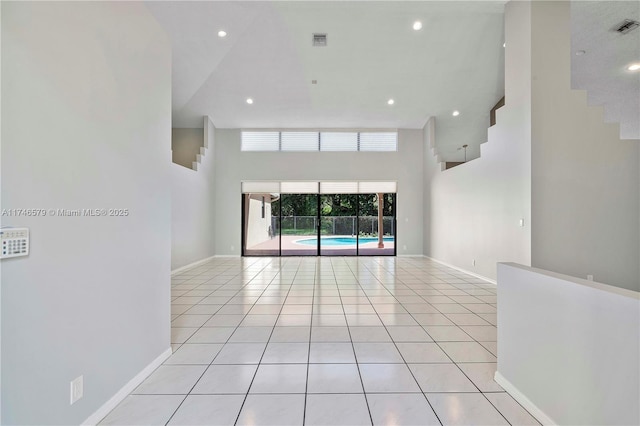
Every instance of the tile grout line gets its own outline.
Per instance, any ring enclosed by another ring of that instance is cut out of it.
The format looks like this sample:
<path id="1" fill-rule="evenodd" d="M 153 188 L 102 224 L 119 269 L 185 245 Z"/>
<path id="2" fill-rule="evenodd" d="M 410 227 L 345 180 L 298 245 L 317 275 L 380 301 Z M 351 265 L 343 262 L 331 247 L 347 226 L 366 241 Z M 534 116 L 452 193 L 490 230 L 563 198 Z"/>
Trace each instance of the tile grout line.
<path id="1" fill-rule="evenodd" d="M 441 425 L 443 425 L 442 421 L 433 407 L 431 403 L 423 391 L 413 372 L 410 368 L 401 352 L 398 347 L 393 337 L 389 332 L 385 323 L 383 322 L 374 306 L 365 291 L 365 296 L 369 302 L 374 308 L 373 308 L 376 315 L 387 333 L 399 354 L 402 359 L 405 366 L 410 373 L 416 384 L 420 390 L 424 398 L 434 414 Z M 403 308 L 405 307 L 398 301 Z M 432 337 L 429 335 L 430 339 Z M 385 289 L 387 292 L 386 288 L 385 286 Z M 415 317 L 414 320 L 415 322 Z M 363 290 L 364 293 L 364 289 Z"/>
<path id="2" fill-rule="evenodd" d="M 313 324 L 313 317 L 315 297 L 316 289 L 317 269 L 316 267 L 314 275 L 314 283 L 312 293 L 311 314 L 309 328 L 309 337 L 307 359 L 307 364 L 305 386 L 304 402 L 303 411 L 303 420 L 302 424 L 304 425 L 306 421 L 306 411 L 308 395 L 309 372 L 310 366 L 311 342 L 312 338 Z"/>
<path id="3" fill-rule="evenodd" d="M 171 324 L 172 323 L 181 316 L 185 315 L 189 315 L 188 312 L 194 307 L 201 304 L 202 300 L 203 300 L 210 296 L 214 293 L 221 289 L 231 281 L 234 277 L 231 277 L 224 283 L 220 285 L 207 296 L 203 297 L 203 299 L 196 303 L 192 304 L 184 313 L 178 314 L 176 318 L 171 320 Z M 220 305 L 218 309 L 215 313 L 211 314 L 209 319 L 205 323 L 211 319 L 214 315 L 231 301 L 248 283 L 246 283 L 239 289 L 235 292 L 233 296 L 230 297 L 228 301 Z M 190 291 L 197 290 L 200 286 L 204 285 L 209 281 L 215 278 L 215 275 L 210 278 L 202 283 L 198 284 L 198 286 L 194 289 L 188 290 Z M 204 266 L 209 263 L 213 263 L 213 259 L 205 264 L 199 266 L 189 270 L 190 271 Z M 194 335 L 197 331 L 197 329 L 193 334 L 188 337 L 184 342 L 180 344 L 181 346 L 185 344 L 188 339 Z M 203 272 L 193 277 L 198 277 L 206 272 Z M 197 327 L 198 329 L 203 328 L 204 324 L 203 322 L 203 326 Z M 257 261 L 252 263 L 252 265 L 258 262 Z M 228 267 L 225 271 L 230 269 Z M 173 299 L 171 303 L 173 306 Z M 217 305 L 216 303 L 211 305 Z M 233 274 L 236 275 L 241 275 L 239 274 Z M 183 328 L 181 327 L 175 327 L 178 328 Z M 176 276 L 180 276 L 180 274 Z M 185 281 L 189 281 L 191 279 Z M 207 305 L 209 304 L 204 304 Z M 203 314 L 206 315 L 208 314 Z"/>
<path id="4" fill-rule="evenodd" d="M 184 397 L 180 403 L 172 413 L 165 423 L 165 426 L 168 425 L 168 424 L 175 415 L 180 408 L 182 406 L 193 389 L 208 369 L 208 367 L 206 367 L 200 377 L 196 381 L 188 393 L 184 395 Z M 197 331 L 197 330 L 192 334 L 181 344 L 180 345 L 178 349 L 182 347 Z M 219 350 L 218 353 L 217 353 L 212 360 L 212 363 L 219 353 Z M 198 303 L 192 305 L 192 307 L 197 305 Z M 217 289 L 210 293 L 213 294 Z M 216 313 L 212 314 L 210 318 L 212 318 L 214 314 Z M 198 331 L 201 327 L 202 329 L 202 326 L 198 328 Z M 191 307 L 190 307 L 187 311 L 191 309 Z M 178 317 L 182 315 L 181 313 Z M 164 363 L 160 365 L 165 365 Z M 170 322 L 173 323 L 173 320 Z M 214 277 L 210 278 L 213 279 L 213 278 Z M 185 280 L 188 281 L 190 280 Z"/>
<path id="5" fill-rule="evenodd" d="M 469 381 L 472 385 L 478 389 L 478 392 L 467 392 L 470 393 L 475 394 L 480 393 L 496 410 L 504 419 L 507 423 L 511 424 L 501 411 L 488 399 L 484 393 L 475 383 L 461 368 L 456 361 L 455 362 L 448 353 L 439 345 L 437 341 L 435 341 L 418 321 L 413 317 L 413 313 L 407 311 L 414 321 L 416 321 L 425 332 L 433 341 L 452 362 L 458 369 Z M 410 372 L 412 376 L 421 390 L 422 391 L 422 388 L 416 378 L 413 372 L 409 366 L 401 352 L 397 346 L 397 344 L 389 332 L 389 334 L 395 346 Z M 431 403 L 426 395 L 428 393 L 452 393 L 450 392 L 422 392 L 425 398 L 427 401 L 440 422 L 442 425 L 442 422 L 431 404 Z M 387 325 L 383 322 L 381 318 L 379 318 L 385 329 L 387 329 Z M 469 335 L 476 343 L 480 344 L 476 339 Z M 398 303 L 404 307 L 402 303 L 399 300 Z M 461 327 L 456 324 L 456 326 L 464 331 Z M 430 305 L 432 304 L 427 301 L 427 300 L 424 301 Z M 454 392 L 457 393 L 468 393 L 466 392 Z M 395 295 L 390 295 L 393 297 L 397 299 Z M 376 314 L 379 316 L 376 309 Z M 455 303 L 459 304 L 461 303 L 457 302 Z M 465 334 L 469 334 L 467 333 L 465 332 Z M 492 393 L 496 393 L 498 392 L 494 392 Z M 372 306 L 374 306 L 373 303 Z M 375 306 L 374 309 L 375 311 Z M 502 393 L 504 392 L 499 392 Z"/>
<path id="6" fill-rule="evenodd" d="M 458 364 L 460 364 L 454 360 L 449 355 L 439 344 L 434 338 L 434 343 L 441 349 L 458 369 L 469 381 L 474 386 L 478 389 L 478 392 L 472 392 L 475 393 L 480 393 L 496 410 L 504 419 L 507 423 L 511 424 L 501 411 L 487 398 L 485 394 L 467 374 Z M 445 314 L 443 313 L 447 318 L 451 321 L 474 341 L 484 347 L 484 346 L 479 343 L 474 337 L 470 335 L 460 326 L 452 320 Z M 413 317 L 413 314 L 409 313 L 412 317 L 415 321 L 415 317 Z M 423 330 L 430 336 L 433 339 L 429 334 L 427 330 Z M 425 392 L 425 397 L 428 402 L 428 398 Z M 456 304 L 462 305 L 461 303 L 456 301 Z M 423 329 L 425 328 L 422 325 L 418 323 Z M 431 305 L 426 299 L 424 300 Z M 461 391 L 457 393 L 462 393 Z M 418 382 L 418 386 L 420 386 L 419 384 Z M 431 405 L 430 400 L 429 403 Z M 436 309 L 438 308 L 433 307 Z M 504 392 L 499 392 L 502 393 Z"/>
<path id="7" fill-rule="evenodd" d="M 492 407 L 493 406 L 500 415 L 501 416 L 502 416 L 507 423 L 511 424 L 504 414 L 499 410 L 497 406 L 490 401 L 486 396 L 485 393 L 505 393 L 504 391 L 500 392 L 499 391 L 489 392 L 483 392 L 476 384 L 458 364 L 458 363 L 453 360 L 440 346 L 434 339 L 434 343 L 436 343 L 441 350 L 451 359 L 453 363 L 464 376 L 474 385 L 479 392 L 472 392 L 472 394 L 480 393 L 486 399 Z M 484 347 L 484 346 L 480 344 L 480 342 L 476 340 L 473 336 L 470 335 L 460 326 L 454 322 L 454 324 L 464 332 L 471 338 L 473 339 L 473 341 L 479 344 Z M 458 304 L 462 306 L 462 302 L 458 302 L 453 299 L 451 300 L 453 300 Z M 414 315 L 410 313 L 411 314 L 413 319 L 415 320 L 416 319 L 412 316 Z M 428 402 L 428 399 L 425 394 L 425 398 L 427 399 Z M 425 300 L 426 302 L 430 304 L 426 299 Z M 425 328 L 420 324 L 423 329 Z M 462 392 L 455 392 L 458 393 L 464 393 Z M 469 284 L 473 284 L 475 287 L 475 284 L 471 283 Z M 426 333 L 428 334 L 429 333 L 425 330 Z M 439 393 L 437 392 L 432 392 L 435 393 Z M 444 393 L 448 393 L 446 392 L 441 392 Z M 418 386 L 420 386 L 419 384 L 418 382 Z M 450 317 L 449 320 L 451 320 Z"/>
<path id="8" fill-rule="evenodd" d="M 270 341 L 272 337 L 277 323 L 289 293 L 292 287 L 295 280 L 296 273 L 292 280 L 292 282 L 282 303 L 280 310 L 272 327 L 271 332 L 263 350 L 262 354 L 258 362 L 256 370 L 253 376 L 246 393 L 243 401 L 238 412 L 234 425 L 237 425 L 241 415 L 243 409 L 252 387 L 254 381 L 262 364 L 262 360 L 266 352 Z M 262 293 L 263 294 L 269 287 L 275 278 L 279 275 L 281 275 L 282 268 L 280 267 L 277 274 L 272 278 L 270 282 L 265 288 Z M 273 263 L 274 259 L 270 259 L 269 266 Z M 257 300 L 256 302 L 253 306 L 257 305 Z"/>
<path id="9" fill-rule="evenodd" d="M 372 426 L 374 424 L 372 415 L 366 391 L 364 385 L 360 368 L 360 364 L 358 360 L 350 328 L 347 319 L 346 313 L 344 309 L 344 304 L 342 300 L 342 295 L 340 292 L 339 286 L 336 279 L 336 287 L 337 287 L 346 326 L 353 353 L 356 366 L 360 380 L 360 383 L 362 387 L 362 392 L 364 396 L 370 421 Z M 356 283 L 359 283 L 357 277 L 350 268 L 349 268 L 351 272 L 354 276 Z M 334 278 L 335 276 L 335 270 L 332 263 L 332 268 L 334 272 Z M 349 266 L 347 262 L 347 268 Z"/>
<path id="10" fill-rule="evenodd" d="M 434 268 L 429 265 L 412 260 L 398 262 L 398 259 L 394 258 L 390 261 L 386 258 L 372 257 L 359 259 L 327 257 L 328 265 L 323 265 L 320 258 L 316 257 L 313 267 L 313 286 L 310 290 L 308 280 L 311 262 L 307 262 L 305 258 L 293 258 L 289 257 L 284 265 L 274 265 L 274 259 L 259 258 L 247 265 L 243 263 L 244 257 L 237 261 L 226 261 L 220 264 L 214 260 L 184 272 L 190 276 L 180 274 L 172 278 L 171 291 L 185 292 L 177 296 L 171 298 L 171 304 L 180 297 L 195 297 L 188 294 L 192 292 L 207 292 L 206 296 L 194 296 L 202 298 L 196 303 L 188 305 L 187 309 L 174 317 L 171 321 L 171 325 L 181 317 L 196 315 L 207 316 L 207 319 L 188 336 L 183 343 L 175 344 L 177 351 L 192 343 L 188 343 L 198 331 L 204 328 L 206 324 L 218 315 L 223 315 L 220 311 L 229 306 L 239 306 L 241 310 L 225 311 L 224 315 L 230 315 L 236 312 L 242 312 L 242 318 L 233 328 L 228 338 L 223 342 L 214 342 L 222 345 L 208 364 L 197 364 L 198 365 L 205 365 L 204 371 L 191 387 L 167 421 L 168 424 L 175 416 L 190 395 L 206 373 L 220 356 L 222 351 L 230 342 L 236 332 L 240 329 L 242 324 L 257 306 L 273 306 L 270 300 L 263 304 L 257 302 L 263 297 L 270 296 L 278 297 L 279 309 L 273 324 L 252 378 L 236 417 L 237 424 L 261 365 L 292 364 L 289 362 L 275 362 L 267 363 L 263 362 L 269 345 L 272 341 L 278 322 L 289 314 L 297 314 L 296 309 L 284 314 L 285 306 L 308 305 L 302 302 L 287 304 L 287 300 L 295 293 L 296 297 L 309 297 L 307 291 L 311 290 L 311 322 L 308 336 L 305 389 L 304 394 L 303 423 L 307 422 L 306 413 L 309 385 L 311 345 L 313 343 L 314 315 L 322 315 L 322 303 L 329 305 L 336 304 L 328 298 L 325 302 L 320 300 L 319 293 L 325 286 L 329 292 L 326 296 L 332 296 L 334 291 L 337 292 L 337 298 L 332 298 L 339 301 L 357 367 L 363 394 L 366 402 L 370 421 L 373 422 L 373 417 L 364 384 L 350 324 L 347 320 L 348 314 L 345 308 L 342 290 L 350 297 L 354 299 L 355 309 L 350 316 L 358 315 L 371 312 L 360 312 L 356 306 L 362 303 L 356 299 L 363 297 L 368 305 L 380 322 L 402 360 L 403 365 L 408 369 L 420 392 L 368 392 L 372 394 L 378 394 L 383 395 L 392 393 L 405 394 L 422 394 L 439 422 L 440 420 L 426 394 L 448 394 L 452 392 L 424 392 L 418 382 L 405 357 L 397 345 L 404 342 L 401 336 L 397 342 L 391 335 L 390 330 L 394 328 L 394 323 L 387 319 L 388 324 L 381 319 L 394 314 L 393 309 L 384 309 L 386 304 L 398 306 L 404 310 L 407 315 L 406 319 L 411 318 L 424 333 L 431 338 L 430 333 L 425 329 L 429 325 L 424 325 L 417 321 L 416 316 L 421 312 L 409 312 L 404 304 L 414 303 L 429 306 L 445 318 L 452 322 L 451 326 L 457 329 L 470 338 L 470 342 L 474 342 L 488 352 L 495 356 L 490 348 L 494 344 L 486 346 L 481 342 L 492 343 L 481 335 L 482 342 L 469 334 L 470 333 L 455 321 L 464 322 L 468 317 L 459 317 L 454 321 L 448 315 L 470 314 L 484 322 L 486 327 L 495 327 L 495 318 L 491 316 L 495 312 L 488 312 L 484 318 L 473 309 L 466 307 L 463 303 L 477 305 L 479 310 L 485 310 L 479 306 L 491 306 L 495 308 L 495 294 L 491 292 L 491 289 L 467 279 L 465 274 L 453 274 L 446 271 L 450 268 Z M 483 394 L 484 399 L 508 422 L 505 415 L 487 398 L 487 394 L 505 394 L 505 391 L 491 391 L 483 392 L 460 366 L 468 362 L 456 362 L 440 345 L 443 341 L 432 339 L 435 346 L 442 351 L 450 362 L 418 362 L 414 364 L 454 364 L 464 377 L 472 383 L 477 391 L 453 392 L 463 394 Z M 188 313 L 207 298 L 220 296 L 229 298 L 224 304 L 210 303 L 217 306 L 214 313 Z M 428 300 L 429 294 L 421 295 L 417 292 L 428 289 L 449 299 L 451 303 L 433 303 Z M 254 302 L 250 304 L 237 299 L 246 291 L 250 289 L 252 281 L 256 286 L 256 292 L 260 290 L 258 296 L 246 295 L 246 302 L 251 298 Z M 289 272 L 285 273 L 288 282 L 285 290 L 281 277 L 284 272 L 283 268 L 287 268 L 291 263 L 295 263 L 295 273 L 289 278 Z M 353 268 L 368 272 L 364 283 L 354 275 Z M 260 392 L 255 395 L 299 395 L 299 393 L 283 392 Z M 327 343 L 344 341 L 331 331 L 328 335 Z M 354 277 L 354 282 L 347 282 L 341 284 L 342 280 L 348 279 L 344 276 L 347 271 Z M 321 272 L 327 272 L 335 282 L 323 281 Z M 454 305 L 465 310 L 460 312 L 455 311 L 447 313 L 446 310 L 453 310 Z M 271 315 L 273 312 L 266 309 L 253 315 L 267 314 Z M 295 280 L 299 277 L 303 279 L 303 283 L 297 288 Z M 470 361 L 469 364 L 480 363 L 492 363 L 496 361 Z M 174 290 L 178 286 L 193 286 L 195 288 Z M 248 272 L 251 277 L 246 283 L 242 276 Z M 384 299 L 375 299 L 379 296 L 384 297 L 389 296 L 389 300 L 394 300 L 394 302 L 388 302 Z M 474 299 L 464 302 L 466 295 L 479 300 L 476 304 Z M 336 392 L 317 392 L 321 395 L 335 395 Z M 233 395 L 228 393 L 212 393 L 202 395 Z M 359 395 L 361 392 L 338 392 L 339 393 Z M 173 366 L 196 365 L 196 364 L 168 364 Z M 436 287 L 432 287 L 434 283 L 427 277 L 432 277 L 436 282 Z M 398 283 L 403 287 L 394 287 L 393 282 Z M 199 318 L 193 317 L 195 323 L 199 322 Z M 397 326 L 406 325 L 401 320 Z M 296 318 L 291 325 L 298 325 Z M 277 272 L 273 275 L 273 268 L 277 268 Z M 452 309 L 445 309 L 447 305 L 451 305 Z M 177 395 L 175 394 L 154 394 L 158 395 Z M 381 270 L 390 276 L 382 275 Z M 188 283 L 192 280 L 201 282 Z M 393 277 L 393 281 L 389 281 L 389 277 Z M 460 297 L 459 301 L 452 297 Z M 256 340 L 264 339 L 264 335 Z M 414 342 L 419 343 L 424 341 L 417 340 Z M 478 323 L 469 327 L 479 326 Z M 476 330 L 470 330 L 476 335 Z M 235 364 L 219 364 L 223 365 L 237 365 Z M 224 323 L 218 327 L 225 327 Z M 525 409 L 520 406 L 521 409 L 528 413 Z M 205 286 L 210 288 L 200 289 Z M 245 327 L 251 327 L 250 323 Z M 282 296 L 283 291 L 287 294 Z M 261 324 L 257 322 L 256 327 Z M 287 329 L 286 325 L 281 327 Z M 372 300 L 379 300 L 374 303 Z M 173 278 L 177 278 L 174 283 Z M 478 292 L 482 294 L 472 294 Z M 415 297 L 415 302 L 411 299 Z M 330 311 L 326 314 L 334 313 Z M 219 296 L 215 295 L 220 292 Z M 416 305 L 416 309 L 420 306 Z M 411 342 L 410 338 L 407 342 Z"/>
<path id="11" fill-rule="evenodd" d="M 230 334 L 218 352 L 213 358 L 206 368 L 205 368 L 200 376 L 194 383 L 187 394 L 185 396 L 182 401 L 174 411 L 165 424 L 165 426 L 169 423 L 186 400 L 201 379 L 208 370 L 225 346 L 229 341 L 239 326 L 239 325 L 235 327 L 234 332 Z M 218 309 L 218 311 L 228 304 L 238 293 L 251 282 L 251 280 L 245 284 L 224 304 Z M 185 344 L 197 331 L 196 330 L 181 346 Z M 265 267 L 255 274 L 257 275 L 265 269 Z M 243 320 L 248 314 L 250 310 L 244 315 Z M 197 329 L 199 330 L 204 327 L 204 324 Z M 199 305 L 199 302 L 193 305 L 194 306 Z M 254 304 L 251 306 L 255 306 L 255 302 Z M 212 314 L 212 318 L 213 316 L 216 314 Z M 231 281 L 231 279 L 228 281 L 227 282 Z"/>

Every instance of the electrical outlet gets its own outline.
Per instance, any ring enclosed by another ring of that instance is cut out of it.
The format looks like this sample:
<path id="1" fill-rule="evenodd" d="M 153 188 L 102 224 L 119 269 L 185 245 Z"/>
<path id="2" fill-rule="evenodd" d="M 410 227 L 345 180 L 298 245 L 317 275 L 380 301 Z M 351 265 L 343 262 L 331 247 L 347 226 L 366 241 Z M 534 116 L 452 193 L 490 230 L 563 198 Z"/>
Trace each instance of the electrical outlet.
<path id="1" fill-rule="evenodd" d="M 587 276 L 587 280 L 589 281 L 593 281 L 594 277 L 593 279 L 593 275 L 589 274 Z"/>
<path id="2" fill-rule="evenodd" d="M 234 251 L 235 247 L 232 245 L 231 247 L 230 245 L 230 250 L 233 251 Z"/>
<path id="3" fill-rule="evenodd" d="M 472 261 L 472 266 L 476 266 L 476 261 L 474 258 Z"/>
<path id="4" fill-rule="evenodd" d="M 83 377 L 82 375 L 70 382 L 70 406 L 76 402 L 83 397 Z"/>
<path id="5" fill-rule="evenodd" d="M 524 222 L 525 222 L 523 218 L 519 220 L 519 225 L 520 227 L 524 227 Z"/>
<path id="6" fill-rule="evenodd" d="M 403 245 L 403 250 L 407 250 L 407 246 L 405 245 Z"/>

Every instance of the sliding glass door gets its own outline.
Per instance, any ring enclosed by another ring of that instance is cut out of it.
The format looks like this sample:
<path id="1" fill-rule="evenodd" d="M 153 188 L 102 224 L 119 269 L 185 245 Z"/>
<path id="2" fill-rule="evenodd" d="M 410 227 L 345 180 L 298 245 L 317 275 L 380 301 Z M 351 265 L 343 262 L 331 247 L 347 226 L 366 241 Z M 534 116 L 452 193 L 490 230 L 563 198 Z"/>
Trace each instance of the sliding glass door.
<path id="1" fill-rule="evenodd" d="M 243 195 L 242 203 L 243 219 L 243 255 L 279 256 L 280 252 L 280 199 L 279 194 L 263 193 L 252 193 Z"/>
<path id="2" fill-rule="evenodd" d="M 358 227 L 359 231 L 358 246 L 358 255 L 394 255 L 396 246 L 395 235 L 395 194 L 389 193 L 378 193 L 376 194 L 359 194 L 358 214 Z"/>
<path id="3" fill-rule="evenodd" d="M 243 184 L 242 207 L 242 254 L 246 256 L 314 256 L 321 255 L 344 256 L 367 255 L 396 255 L 396 196 L 394 183 L 369 182 L 251 182 Z M 385 192 L 372 192 L 378 189 Z"/>
<path id="4" fill-rule="evenodd" d="M 358 194 L 322 194 L 320 197 L 320 213 L 321 227 L 320 252 L 322 255 L 345 256 L 352 256 L 357 254 L 357 212 Z"/>
<path id="5" fill-rule="evenodd" d="M 281 256 L 294 256 L 301 255 L 314 256 L 318 255 L 318 194 L 282 194 L 281 203 Z"/>

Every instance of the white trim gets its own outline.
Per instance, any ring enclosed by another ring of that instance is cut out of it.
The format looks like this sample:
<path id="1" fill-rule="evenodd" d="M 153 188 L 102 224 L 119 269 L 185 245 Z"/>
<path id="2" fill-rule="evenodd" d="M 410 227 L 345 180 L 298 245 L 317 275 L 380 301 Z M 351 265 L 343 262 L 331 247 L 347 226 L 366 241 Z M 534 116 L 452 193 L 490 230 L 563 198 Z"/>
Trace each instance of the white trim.
<path id="1" fill-rule="evenodd" d="M 237 254 L 235 255 L 218 255 L 212 256 L 215 258 L 235 258 L 242 257 L 241 255 Z"/>
<path id="2" fill-rule="evenodd" d="M 96 425 L 103 419 L 122 401 L 137 387 L 158 367 L 172 354 L 172 348 L 170 347 L 149 364 L 126 384 L 112 397 L 96 411 L 85 420 L 81 425 Z"/>
<path id="3" fill-rule="evenodd" d="M 497 285 L 496 281 L 481 275 L 464 269 L 459 267 L 436 259 L 426 255 L 424 255 L 424 257 L 442 265 L 452 268 L 464 273 L 471 275 L 475 277 L 483 280 L 492 284 Z"/>
<path id="4" fill-rule="evenodd" d="M 538 268 L 531 267 L 517 263 L 507 262 L 500 262 L 500 264 L 537 274 L 568 282 L 570 284 L 587 286 L 596 290 L 615 294 L 621 296 L 630 298 L 640 300 L 640 292 L 595 281 L 592 281 L 578 277 L 558 273 Z"/>
<path id="5" fill-rule="evenodd" d="M 175 275 L 186 270 L 200 265 L 208 262 L 212 260 L 212 259 L 217 256 L 211 256 L 204 259 L 194 262 L 171 271 L 171 276 Z"/>
<path id="6" fill-rule="evenodd" d="M 524 408 L 543 425 L 557 425 L 558 423 L 553 420 L 522 393 L 498 371 L 497 370 L 494 376 L 494 380 L 512 397 Z"/>
<path id="7" fill-rule="evenodd" d="M 418 254 L 417 254 L 397 254 L 396 257 L 414 258 L 421 258 L 425 256 Z"/>

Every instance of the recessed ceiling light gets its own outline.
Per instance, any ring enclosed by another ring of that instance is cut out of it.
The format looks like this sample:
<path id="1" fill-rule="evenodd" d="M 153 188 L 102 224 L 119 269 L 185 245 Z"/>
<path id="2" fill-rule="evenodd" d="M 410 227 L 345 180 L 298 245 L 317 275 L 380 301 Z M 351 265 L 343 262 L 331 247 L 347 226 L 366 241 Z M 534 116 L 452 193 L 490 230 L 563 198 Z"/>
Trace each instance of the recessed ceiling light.
<path id="1" fill-rule="evenodd" d="M 576 57 L 577 56 L 581 56 L 585 54 L 587 52 L 583 50 L 579 50 L 575 52 Z"/>
<path id="2" fill-rule="evenodd" d="M 223 30 L 221 30 L 218 32 L 218 36 L 221 38 L 223 38 L 227 36 L 227 32 Z"/>
<path id="3" fill-rule="evenodd" d="M 452 115 L 455 116 L 459 116 L 460 114 L 461 113 L 457 110 L 456 110 L 452 112 Z"/>
<path id="4" fill-rule="evenodd" d="M 627 68 L 627 70 L 632 71 L 636 71 L 640 70 L 640 63 L 636 63 L 629 65 Z"/>
<path id="5" fill-rule="evenodd" d="M 247 104 L 253 104 L 253 102 L 254 102 L 252 98 L 247 98 L 246 101 Z"/>
<path id="6" fill-rule="evenodd" d="M 413 29 L 417 31 L 422 29 L 423 25 L 421 21 L 415 21 L 413 24 Z"/>
<path id="7" fill-rule="evenodd" d="M 395 103 L 394 99 L 390 99 L 387 101 L 388 105 L 393 105 Z"/>

